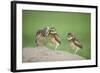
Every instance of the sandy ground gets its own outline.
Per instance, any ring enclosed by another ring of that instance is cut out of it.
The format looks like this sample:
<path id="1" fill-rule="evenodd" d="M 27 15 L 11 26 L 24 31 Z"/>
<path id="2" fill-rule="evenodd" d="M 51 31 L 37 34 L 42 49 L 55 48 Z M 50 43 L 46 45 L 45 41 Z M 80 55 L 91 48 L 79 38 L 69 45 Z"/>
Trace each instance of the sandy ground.
<path id="1" fill-rule="evenodd" d="M 66 52 L 63 52 L 56 50 L 57 51 L 49 49 L 45 47 L 37 47 L 35 48 L 23 48 L 22 59 L 23 62 L 38 62 L 51 61 L 59 61 L 72 60 L 83 60 L 85 59 L 77 55 L 68 53 L 69 52 L 64 53 Z"/>

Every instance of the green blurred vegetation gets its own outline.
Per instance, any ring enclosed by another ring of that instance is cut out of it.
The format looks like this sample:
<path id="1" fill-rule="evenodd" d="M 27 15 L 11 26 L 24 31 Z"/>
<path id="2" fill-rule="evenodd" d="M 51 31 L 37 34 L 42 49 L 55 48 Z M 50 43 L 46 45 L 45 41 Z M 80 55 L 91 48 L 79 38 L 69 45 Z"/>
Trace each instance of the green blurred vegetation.
<path id="1" fill-rule="evenodd" d="M 78 53 L 79 55 L 85 57 L 83 58 L 90 59 L 91 57 L 91 31 L 90 32 L 91 28 L 90 29 L 91 25 L 91 14 L 87 13 L 83 13 L 67 12 L 58 12 L 54 11 L 56 12 L 48 11 L 43 11 L 27 10 L 23 10 L 22 15 L 22 40 L 23 48 L 26 47 L 35 47 L 35 35 L 37 31 L 41 28 L 48 26 L 51 27 L 55 27 L 61 39 L 61 44 L 58 48 L 58 50 L 65 51 L 67 51 L 71 53 L 75 52 L 71 49 L 71 48 L 67 40 L 66 34 L 69 32 L 74 32 L 81 41 L 83 45 L 83 49 L 81 49 Z M 50 45 L 52 44 L 49 42 L 47 43 L 47 47 L 48 47 L 52 49 L 54 49 L 54 45 Z"/>

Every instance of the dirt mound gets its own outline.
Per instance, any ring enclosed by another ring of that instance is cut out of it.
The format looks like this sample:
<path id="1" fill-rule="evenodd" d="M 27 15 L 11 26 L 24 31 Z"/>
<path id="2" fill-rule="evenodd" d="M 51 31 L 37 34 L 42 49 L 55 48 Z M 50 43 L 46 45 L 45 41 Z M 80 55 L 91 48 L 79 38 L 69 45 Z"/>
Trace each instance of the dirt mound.
<path id="1" fill-rule="evenodd" d="M 51 61 L 59 61 L 72 60 L 83 60 L 83 58 L 77 55 L 71 54 L 67 52 L 67 53 L 56 50 L 57 51 L 49 49 L 45 47 L 37 47 L 35 48 L 23 48 L 22 59 L 23 62 L 38 62 Z"/>

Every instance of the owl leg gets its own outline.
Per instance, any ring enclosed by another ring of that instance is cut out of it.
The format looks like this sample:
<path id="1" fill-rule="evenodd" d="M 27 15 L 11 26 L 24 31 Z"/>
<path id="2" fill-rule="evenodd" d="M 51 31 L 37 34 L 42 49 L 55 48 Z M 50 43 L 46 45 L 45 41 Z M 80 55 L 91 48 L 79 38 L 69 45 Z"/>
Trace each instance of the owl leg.
<path id="1" fill-rule="evenodd" d="M 72 46 L 73 51 L 74 49 L 76 48 Z"/>
<path id="2" fill-rule="evenodd" d="M 59 45 L 59 43 L 57 43 L 55 47 L 55 51 Z"/>
<path id="3" fill-rule="evenodd" d="M 76 55 L 79 50 L 79 48 L 76 48 L 75 53 Z"/>

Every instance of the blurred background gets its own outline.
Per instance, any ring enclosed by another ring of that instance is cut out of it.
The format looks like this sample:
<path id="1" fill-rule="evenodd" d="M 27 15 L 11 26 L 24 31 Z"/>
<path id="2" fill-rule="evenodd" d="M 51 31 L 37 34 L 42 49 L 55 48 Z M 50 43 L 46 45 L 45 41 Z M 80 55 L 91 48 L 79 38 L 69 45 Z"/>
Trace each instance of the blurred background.
<path id="1" fill-rule="evenodd" d="M 59 35 L 61 39 L 61 45 L 56 49 L 58 50 L 66 52 L 69 52 L 73 54 L 74 52 L 74 51 L 70 46 L 67 40 L 67 33 L 70 32 L 74 32 L 78 38 L 79 38 L 83 45 L 83 49 L 82 49 L 78 52 L 78 56 L 79 55 L 85 58 L 86 59 L 90 59 L 91 57 L 91 30 L 90 32 L 91 28 L 91 14 L 89 13 L 81 13 L 69 12 L 65 12 L 45 11 L 28 10 L 23 10 L 22 15 L 22 40 L 23 48 L 30 47 L 34 47 L 32 48 L 36 47 L 35 42 L 35 37 L 36 33 L 38 30 L 47 26 L 51 27 L 55 27 L 57 32 Z M 54 50 L 55 45 L 53 45 L 48 39 L 46 42 L 46 47 L 47 47 Z"/>

